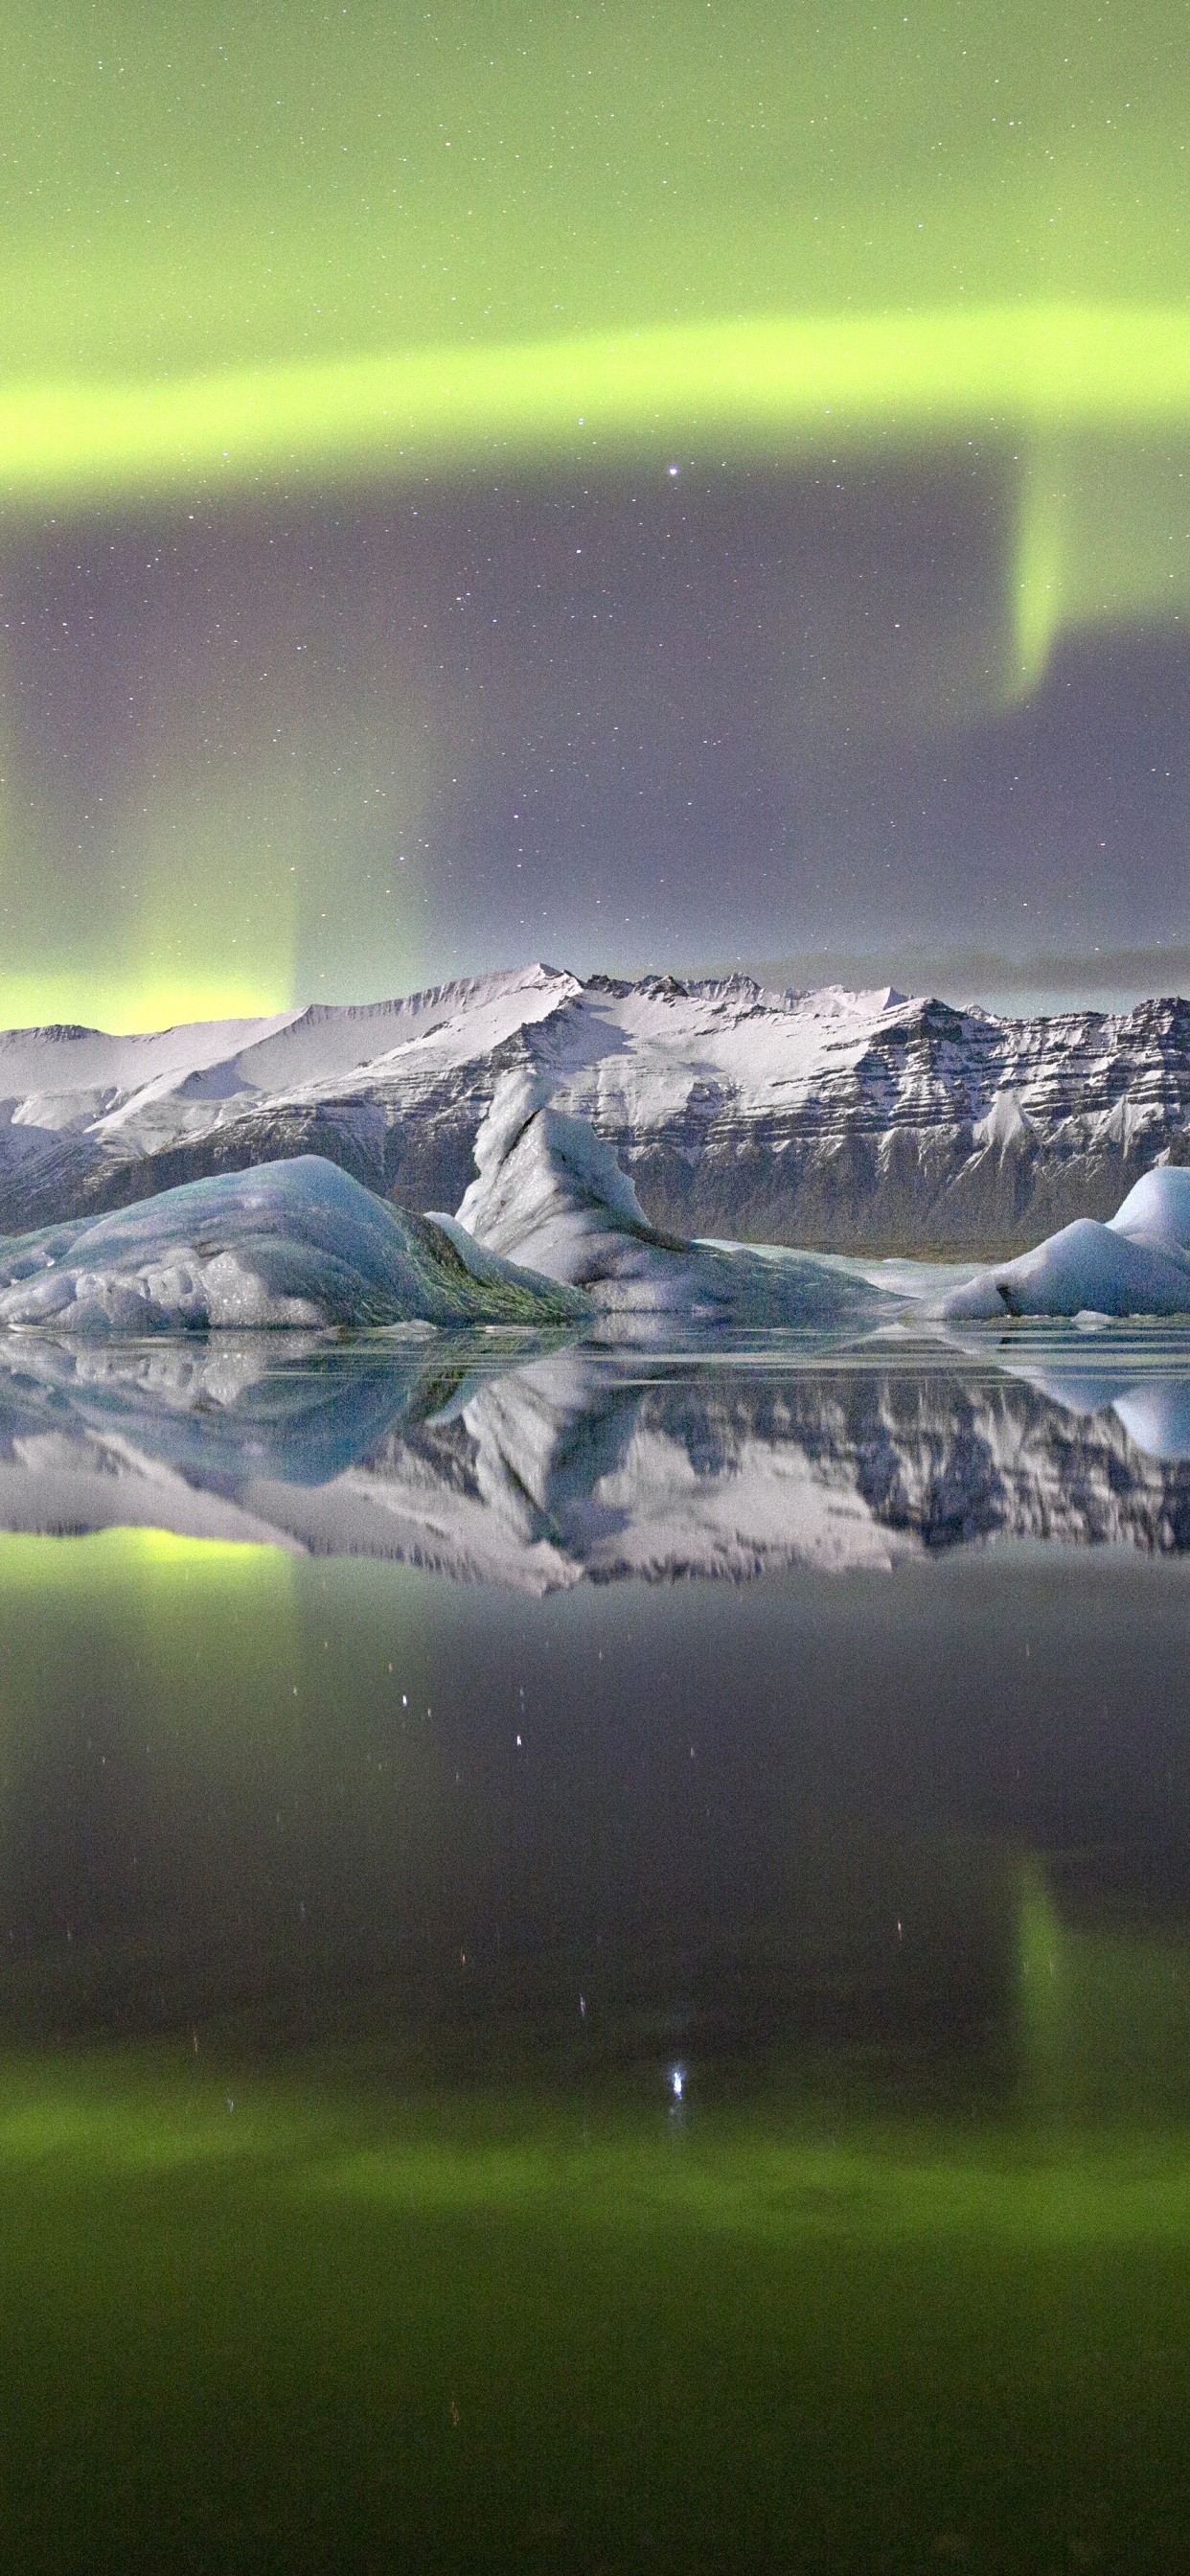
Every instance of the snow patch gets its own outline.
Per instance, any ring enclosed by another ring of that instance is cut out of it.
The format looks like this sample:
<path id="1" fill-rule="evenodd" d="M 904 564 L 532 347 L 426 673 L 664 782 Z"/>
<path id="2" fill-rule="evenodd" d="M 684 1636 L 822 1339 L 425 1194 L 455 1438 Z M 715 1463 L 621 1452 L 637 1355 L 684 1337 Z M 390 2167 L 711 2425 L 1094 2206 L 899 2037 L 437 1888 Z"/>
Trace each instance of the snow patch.
<path id="1" fill-rule="evenodd" d="M 978 1146 L 997 1150 L 1002 1158 L 1008 1150 L 1035 1136 L 1035 1129 L 1022 1110 L 1018 1092 L 1014 1089 L 996 1091 L 986 1114 L 972 1125 L 973 1142 Z"/>

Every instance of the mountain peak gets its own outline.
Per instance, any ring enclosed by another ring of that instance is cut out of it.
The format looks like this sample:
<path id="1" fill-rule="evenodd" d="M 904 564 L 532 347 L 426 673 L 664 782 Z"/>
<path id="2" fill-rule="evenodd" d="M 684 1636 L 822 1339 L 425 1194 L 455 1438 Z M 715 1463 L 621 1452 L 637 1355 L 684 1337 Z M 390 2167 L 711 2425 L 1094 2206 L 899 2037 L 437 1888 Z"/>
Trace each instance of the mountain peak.
<path id="1" fill-rule="evenodd" d="M 474 1176 L 473 1145 L 502 1074 L 522 1067 L 559 1114 L 587 1119 L 614 1150 L 650 1223 L 675 1237 L 713 1236 L 845 1251 L 969 1252 L 1004 1259 L 1075 1216 L 1105 1218 L 1154 1162 L 1190 1163 L 1190 1003 L 1156 997 L 1121 1015 L 1090 1011 L 1015 1021 L 894 988 L 771 993 L 746 974 L 715 978 L 586 976 L 540 959 L 378 1002 L 312 1004 L 256 1021 L 228 1021 L 121 1038 L 73 1026 L 0 1034 L 0 1230 L 11 1232 L 125 1203 L 178 1182 L 302 1152 L 323 1154 L 372 1188 L 416 1208 L 457 1206 Z"/>

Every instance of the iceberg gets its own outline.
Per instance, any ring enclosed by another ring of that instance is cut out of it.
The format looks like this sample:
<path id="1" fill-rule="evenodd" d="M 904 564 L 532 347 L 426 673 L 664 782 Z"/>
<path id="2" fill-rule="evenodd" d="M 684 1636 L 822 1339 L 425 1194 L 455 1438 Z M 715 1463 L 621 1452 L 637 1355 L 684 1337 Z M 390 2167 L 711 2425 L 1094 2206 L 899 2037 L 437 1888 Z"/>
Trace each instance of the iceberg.
<path id="1" fill-rule="evenodd" d="M 947 1322 L 1014 1317 L 1070 1317 L 1083 1312 L 1119 1317 L 1131 1315 L 1174 1316 L 1190 1314 L 1190 1170 L 1163 1166 L 1150 1170 L 1134 1186 L 1107 1224 L 1086 1218 L 1075 1220 L 1019 1258 L 983 1271 L 942 1300 L 939 1311 Z"/>
<path id="2" fill-rule="evenodd" d="M 650 1223 L 613 1149 L 587 1120 L 550 1106 L 550 1076 L 521 1069 L 502 1076 L 474 1145 L 477 1173 L 454 1217 L 434 1216 L 466 1261 L 476 1245 L 585 1294 L 604 1329 L 626 1338 L 663 1321 L 753 1328 L 856 1329 L 904 1311 L 903 1300 L 828 1257 L 776 1247 L 760 1249 L 691 1239 L 664 1231 Z"/>
<path id="3" fill-rule="evenodd" d="M 1148 1242 L 1185 1255 L 1190 1249 L 1190 1168 L 1159 1166 L 1146 1173 L 1131 1189 L 1110 1223 L 1112 1229 L 1138 1242 Z"/>
<path id="4" fill-rule="evenodd" d="M 323 1157 L 307 1155 L 181 1184 L 124 1210 L 0 1242 L 0 1327 L 50 1327 L 56 1334 L 131 1335 L 264 1327 L 284 1330 L 417 1324 L 444 1327 L 496 1324 L 573 1327 L 591 1314 L 581 1292 L 479 1249 L 464 1259 L 453 1231 L 382 1200 Z"/>

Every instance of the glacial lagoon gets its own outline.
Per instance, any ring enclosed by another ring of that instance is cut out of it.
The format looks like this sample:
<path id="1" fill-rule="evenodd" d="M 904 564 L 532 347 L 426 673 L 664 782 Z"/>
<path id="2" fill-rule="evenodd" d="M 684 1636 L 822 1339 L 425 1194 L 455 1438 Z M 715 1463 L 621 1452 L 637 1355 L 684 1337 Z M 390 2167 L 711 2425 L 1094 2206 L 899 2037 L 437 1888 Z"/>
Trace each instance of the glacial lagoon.
<path id="1" fill-rule="evenodd" d="M 694 1334 L 630 1352 L 553 1333 L 217 1334 L 100 1344 L 14 1333 L 0 1343 L 2 2233 L 8 2349 L 0 2487 L 8 2563 L 23 2570 L 432 2570 L 1168 2570 L 1184 2546 L 1190 2348 L 1190 1330 L 1171 1324 L 975 1324 L 961 1332 Z"/>

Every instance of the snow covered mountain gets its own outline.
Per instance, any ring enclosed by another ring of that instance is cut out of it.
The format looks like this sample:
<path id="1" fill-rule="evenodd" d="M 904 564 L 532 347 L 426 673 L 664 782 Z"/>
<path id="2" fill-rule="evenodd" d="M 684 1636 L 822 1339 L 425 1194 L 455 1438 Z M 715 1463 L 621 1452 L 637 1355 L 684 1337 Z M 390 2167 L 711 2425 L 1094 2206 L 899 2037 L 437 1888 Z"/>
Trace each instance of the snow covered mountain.
<path id="1" fill-rule="evenodd" d="M 203 1024 L 140 1037 L 58 1028 L 0 1034 L 0 1230 L 10 1233 L 127 1204 L 180 1182 L 301 1153 L 319 1153 L 411 1209 L 456 1209 L 474 1177 L 473 1142 L 502 1074 L 530 1073 L 558 1111 L 589 1118 L 618 1155 L 649 1222 L 674 1232 L 854 1251 L 952 1252 L 1003 1258 L 1076 1217 L 1108 1218 L 1137 1178 L 1159 1160 L 1190 1163 L 1190 1003 L 1150 1000 L 1130 1011 L 1011 1022 L 890 991 L 771 995 L 746 978 L 683 984 L 662 976 L 632 984 L 535 965 L 371 1006 L 299 1009 L 267 1020 Z"/>

